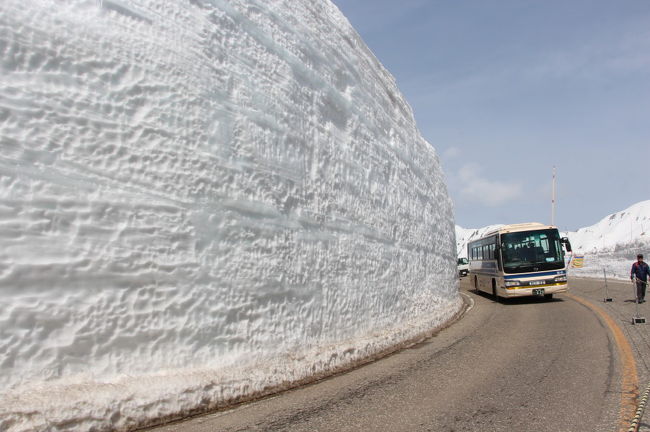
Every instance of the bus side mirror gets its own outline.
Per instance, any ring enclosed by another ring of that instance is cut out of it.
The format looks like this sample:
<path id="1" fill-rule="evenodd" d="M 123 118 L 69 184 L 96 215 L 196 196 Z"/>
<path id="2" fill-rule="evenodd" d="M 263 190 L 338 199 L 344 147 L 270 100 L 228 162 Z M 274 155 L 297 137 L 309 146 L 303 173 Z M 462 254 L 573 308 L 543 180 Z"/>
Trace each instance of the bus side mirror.
<path id="1" fill-rule="evenodd" d="M 567 251 L 568 252 L 572 252 L 572 248 L 569 239 L 566 237 L 562 237 L 561 240 L 562 243 L 564 244 Z"/>

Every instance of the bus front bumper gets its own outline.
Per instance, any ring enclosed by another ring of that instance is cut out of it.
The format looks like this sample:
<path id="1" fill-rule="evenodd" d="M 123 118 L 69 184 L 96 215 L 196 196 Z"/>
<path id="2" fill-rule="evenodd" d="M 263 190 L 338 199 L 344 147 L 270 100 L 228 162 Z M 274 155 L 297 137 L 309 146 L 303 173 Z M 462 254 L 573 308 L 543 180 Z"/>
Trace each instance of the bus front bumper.
<path id="1" fill-rule="evenodd" d="M 563 293 L 568 292 L 568 284 L 566 283 L 557 284 L 553 284 L 519 287 L 500 287 L 500 295 L 504 297 L 515 297 L 538 296 L 542 296 L 550 294 Z"/>

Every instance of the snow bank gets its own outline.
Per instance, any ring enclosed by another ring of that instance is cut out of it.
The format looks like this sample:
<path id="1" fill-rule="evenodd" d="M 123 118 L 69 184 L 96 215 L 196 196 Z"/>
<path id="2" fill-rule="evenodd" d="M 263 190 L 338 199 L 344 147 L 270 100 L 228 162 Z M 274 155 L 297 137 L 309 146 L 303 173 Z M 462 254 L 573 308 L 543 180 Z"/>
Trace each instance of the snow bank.
<path id="1" fill-rule="evenodd" d="M 0 5 L 0 365 L 0 429 L 12 431 L 125 429 L 234 400 L 350 364 L 444 323 L 458 311 L 453 216 L 437 155 L 419 134 L 410 109 L 395 84 L 340 13 L 327 0 L 193 0 L 186 2 L 115 0 L 34 1 L 4 0 Z"/>

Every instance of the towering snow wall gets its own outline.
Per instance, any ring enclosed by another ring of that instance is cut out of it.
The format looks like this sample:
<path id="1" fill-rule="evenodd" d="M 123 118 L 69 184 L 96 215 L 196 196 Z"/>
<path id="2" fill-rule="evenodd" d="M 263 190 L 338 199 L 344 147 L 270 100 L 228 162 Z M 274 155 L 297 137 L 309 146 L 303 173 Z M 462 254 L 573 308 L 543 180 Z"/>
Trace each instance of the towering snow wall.
<path id="1" fill-rule="evenodd" d="M 0 4 L 0 395 L 0 430 L 86 430 L 123 429 L 206 408 L 335 369 L 390 347 L 449 320 L 461 308 L 455 277 L 455 249 L 452 211 L 436 153 L 418 132 L 411 111 L 393 81 L 338 10 L 326 0 L 70 0 L 3 0 Z"/>

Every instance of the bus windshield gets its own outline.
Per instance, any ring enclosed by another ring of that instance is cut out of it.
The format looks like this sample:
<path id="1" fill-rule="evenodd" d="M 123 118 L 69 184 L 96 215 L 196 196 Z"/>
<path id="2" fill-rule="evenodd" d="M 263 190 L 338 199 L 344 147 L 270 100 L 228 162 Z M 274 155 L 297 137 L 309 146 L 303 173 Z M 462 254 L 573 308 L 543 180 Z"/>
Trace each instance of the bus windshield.
<path id="1" fill-rule="evenodd" d="M 564 268 L 564 257 L 559 234 L 557 229 L 549 229 L 545 230 L 539 230 L 501 234 L 501 248 L 503 263 L 503 268 L 505 273 L 519 273 L 537 271 L 561 269 Z"/>

